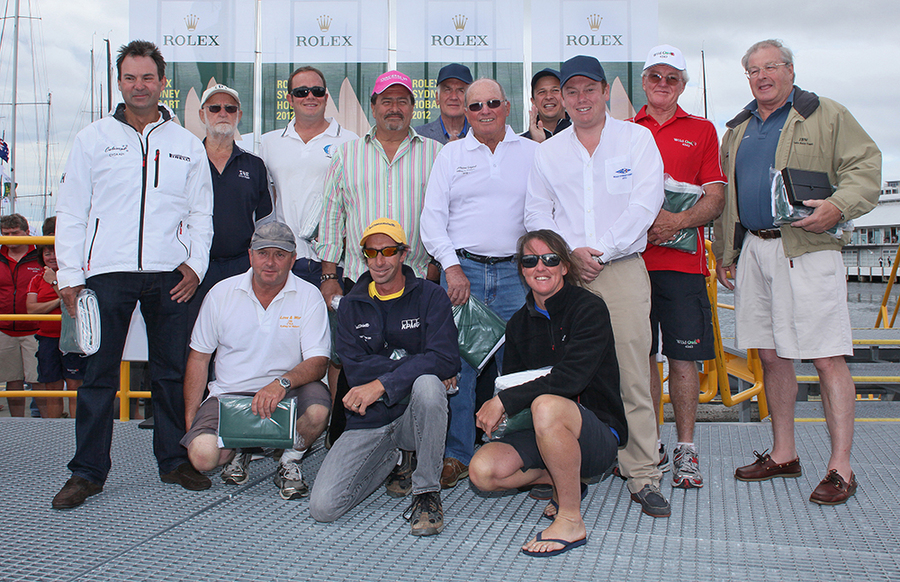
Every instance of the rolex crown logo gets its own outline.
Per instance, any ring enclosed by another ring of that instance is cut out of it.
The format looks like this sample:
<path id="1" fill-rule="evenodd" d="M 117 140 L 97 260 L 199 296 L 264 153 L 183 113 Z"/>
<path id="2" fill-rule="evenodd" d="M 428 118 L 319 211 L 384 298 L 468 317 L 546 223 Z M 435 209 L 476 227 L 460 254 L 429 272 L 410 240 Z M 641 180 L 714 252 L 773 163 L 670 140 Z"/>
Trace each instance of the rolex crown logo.
<path id="1" fill-rule="evenodd" d="M 597 31 L 600 27 L 602 21 L 602 17 L 597 14 L 592 14 L 587 17 L 588 24 L 592 31 Z"/>
<path id="2" fill-rule="evenodd" d="M 331 16 L 325 15 L 321 15 L 317 20 L 318 26 L 322 32 L 327 32 L 331 26 L 332 20 Z"/>
<path id="3" fill-rule="evenodd" d="M 192 14 L 188 14 L 184 19 L 186 26 L 189 31 L 194 31 L 197 27 L 199 23 L 199 19 L 196 15 Z"/>
<path id="4" fill-rule="evenodd" d="M 457 31 L 463 31 L 467 23 L 467 17 L 461 14 L 458 14 L 452 18 L 453 23 Z"/>

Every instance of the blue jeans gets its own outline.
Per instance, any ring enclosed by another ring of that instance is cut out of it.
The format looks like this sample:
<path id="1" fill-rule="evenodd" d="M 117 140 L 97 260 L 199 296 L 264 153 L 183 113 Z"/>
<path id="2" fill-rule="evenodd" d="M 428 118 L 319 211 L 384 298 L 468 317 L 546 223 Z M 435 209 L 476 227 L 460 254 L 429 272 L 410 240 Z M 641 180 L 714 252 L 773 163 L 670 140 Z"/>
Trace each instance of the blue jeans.
<path id="1" fill-rule="evenodd" d="M 317 475 L 310 497 L 310 514 L 316 521 L 329 522 L 336 520 L 367 497 L 382 484 L 396 464 L 398 449 L 417 451 L 417 467 L 412 476 L 412 494 L 441 491 L 439 481 L 441 470 L 447 419 L 447 403 L 445 387 L 435 375 L 423 375 L 416 379 L 412 387 L 409 404 L 404 414 L 390 424 L 376 428 L 348 430 L 343 432 L 326 456 Z"/>
<path id="2" fill-rule="evenodd" d="M 460 265 L 470 284 L 470 294 L 481 300 L 499 316 L 506 321 L 525 304 L 526 289 L 519 276 L 516 262 L 510 261 L 489 265 L 460 257 Z M 458 393 L 449 397 L 450 417 L 445 457 L 457 459 L 467 466 L 474 452 L 475 431 L 476 371 L 463 360 L 458 387 Z M 502 364 L 503 348 L 495 354 L 498 367 L 502 374 Z M 441 285 L 446 288 L 446 278 L 442 272 Z"/>
<path id="3" fill-rule="evenodd" d="M 185 345 L 188 340 L 187 304 L 171 300 L 169 292 L 182 278 L 180 271 L 167 272 L 121 272 L 98 275 L 88 278 L 86 286 L 97 294 L 101 323 L 101 345 L 99 351 L 86 359 L 85 380 L 77 395 L 78 413 L 76 420 L 76 453 L 67 466 L 72 473 L 97 484 L 105 483 L 111 465 L 110 452 L 114 415 L 114 398 L 119 385 L 120 362 L 131 317 L 138 299 L 147 329 L 154 423 L 153 448 L 161 475 L 170 472 L 188 460 L 186 450 L 179 443 L 185 432 L 183 385 L 185 362 Z"/>

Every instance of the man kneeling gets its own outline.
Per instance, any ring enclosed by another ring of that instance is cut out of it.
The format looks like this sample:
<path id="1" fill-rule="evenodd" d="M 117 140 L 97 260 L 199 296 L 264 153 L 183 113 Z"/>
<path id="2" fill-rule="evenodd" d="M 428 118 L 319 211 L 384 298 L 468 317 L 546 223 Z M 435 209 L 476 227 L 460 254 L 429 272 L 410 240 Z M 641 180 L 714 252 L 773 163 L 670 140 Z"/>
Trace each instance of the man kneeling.
<path id="1" fill-rule="evenodd" d="M 417 452 L 417 465 L 412 475 L 413 501 L 404 516 L 411 521 L 411 535 L 435 535 L 443 529 L 443 512 L 440 499 L 440 479 L 448 418 L 446 389 L 453 384 L 460 369 L 456 329 L 448 296 L 438 285 L 416 277 L 411 269 L 403 264 L 408 252 L 406 235 L 397 221 L 381 218 L 372 222 L 363 233 L 360 243 L 368 269 L 339 304 L 335 343 L 350 389 L 343 400 L 347 416 L 346 430 L 330 449 L 317 475 L 310 501 L 311 516 L 319 522 L 332 522 L 357 505 L 382 484 L 399 458 L 399 449 Z"/>
<path id="2" fill-rule="evenodd" d="M 219 448 L 217 435 L 219 408 L 218 397 L 225 395 L 253 395 L 251 411 L 262 418 L 270 418 L 279 402 L 286 397 L 296 398 L 298 417 L 293 449 L 283 451 L 275 481 L 284 500 L 301 498 L 309 494 L 308 486 L 302 477 L 301 460 L 305 451 L 325 429 L 331 405 L 330 394 L 320 379 L 324 377 L 330 352 L 330 334 L 327 313 L 323 298 L 315 287 L 290 273 L 295 257 L 295 237 L 287 224 L 269 223 L 256 228 L 249 251 L 251 269 L 245 273 L 223 280 L 211 289 L 203 303 L 192 334 L 184 385 L 186 426 L 190 427 L 182 442 L 194 467 L 203 472 L 229 462 L 221 476 L 226 483 L 241 484 L 248 480 L 249 452 Z M 201 404 L 212 352 L 216 352 L 215 379 L 209 383 L 209 397 Z"/>
<path id="3" fill-rule="evenodd" d="M 483 491 L 505 490 L 537 484 L 553 484 L 553 499 L 543 513 L 554 522 L 521 549 L 527 555 L 547 558 L 586 544 L 586 529 L 580 513 L 579 485 L 582 499 L 588 490 L 579 480 L 604 473 L 616 458 L 617 448 L 626 445 L 628 433 L 624 409 L 619 390 L 619 373 L 609 312 L 603 300 L 578 285 L 581 280 L 579 265 L 562 238 L 554 231 L 540 230 L 527 233 L 519 240 L 517 256 L 518 272 L 530 289 L 524 306 L 507 323 L 504 373 L 551 367 L 549 374 L 502 391 L 483 405 L 476 415 L 476 424 L 489 435 L 497 430 L 504 413 L 510 417 L 530 408 L 534 427 L 506 434 L 478 449 L 470 465 L 470 481 Z"/>

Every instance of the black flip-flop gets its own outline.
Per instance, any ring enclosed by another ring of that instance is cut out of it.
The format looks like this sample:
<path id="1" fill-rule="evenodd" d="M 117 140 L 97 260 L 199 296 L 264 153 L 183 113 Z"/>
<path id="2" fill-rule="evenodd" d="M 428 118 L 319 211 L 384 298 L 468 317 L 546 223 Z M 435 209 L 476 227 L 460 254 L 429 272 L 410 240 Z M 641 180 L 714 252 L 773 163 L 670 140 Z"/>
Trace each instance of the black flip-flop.
<path id="1" fill-rule="evenodd" d="M 587 494 L 588 488 L 587 484 L 581 482 L 581 499 L 584 500 Z M 551 498 L 549 503 L 555 507 L 558 513 L 559 509 L 558 502 Z M 546 514 L 547 513 L 542 512 L 542 516 L 543 518 L 552 520 L 555 519 L 555 516 L 551 516 Z"/>
<path id="2" fill-rule="evenodd" d="M 568 541 L 560 539 L 542 539 L 542 532 L 539 532 L 536 536 L 536 541 L 542 541 L 558 543 L 562 545 L 562 548 L 545 552 L 541 552 L 523 549 L 521 551 L 525 554 L 532 557 L 549 557 L 561 554 L 578 547 L 585 545 L 587 540 L 586 537 L 573 541 Z"/>

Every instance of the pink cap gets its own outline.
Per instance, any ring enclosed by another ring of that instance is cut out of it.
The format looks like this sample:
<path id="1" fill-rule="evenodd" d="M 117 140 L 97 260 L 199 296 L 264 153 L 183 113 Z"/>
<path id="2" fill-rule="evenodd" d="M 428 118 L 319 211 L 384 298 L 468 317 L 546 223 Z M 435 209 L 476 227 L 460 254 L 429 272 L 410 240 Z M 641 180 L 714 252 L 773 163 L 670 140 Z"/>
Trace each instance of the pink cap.
<path id="1" fill-rule="evenodd" d="M 406 88 L 412 93 L 412 85 L 410 77 L 396 70 L 392 70 L 382 74 L 376 80 L 374 88 L 372 93 L 373 95 L 382 93 L 391 86 L 396 85 L 401 85 Z"/>

